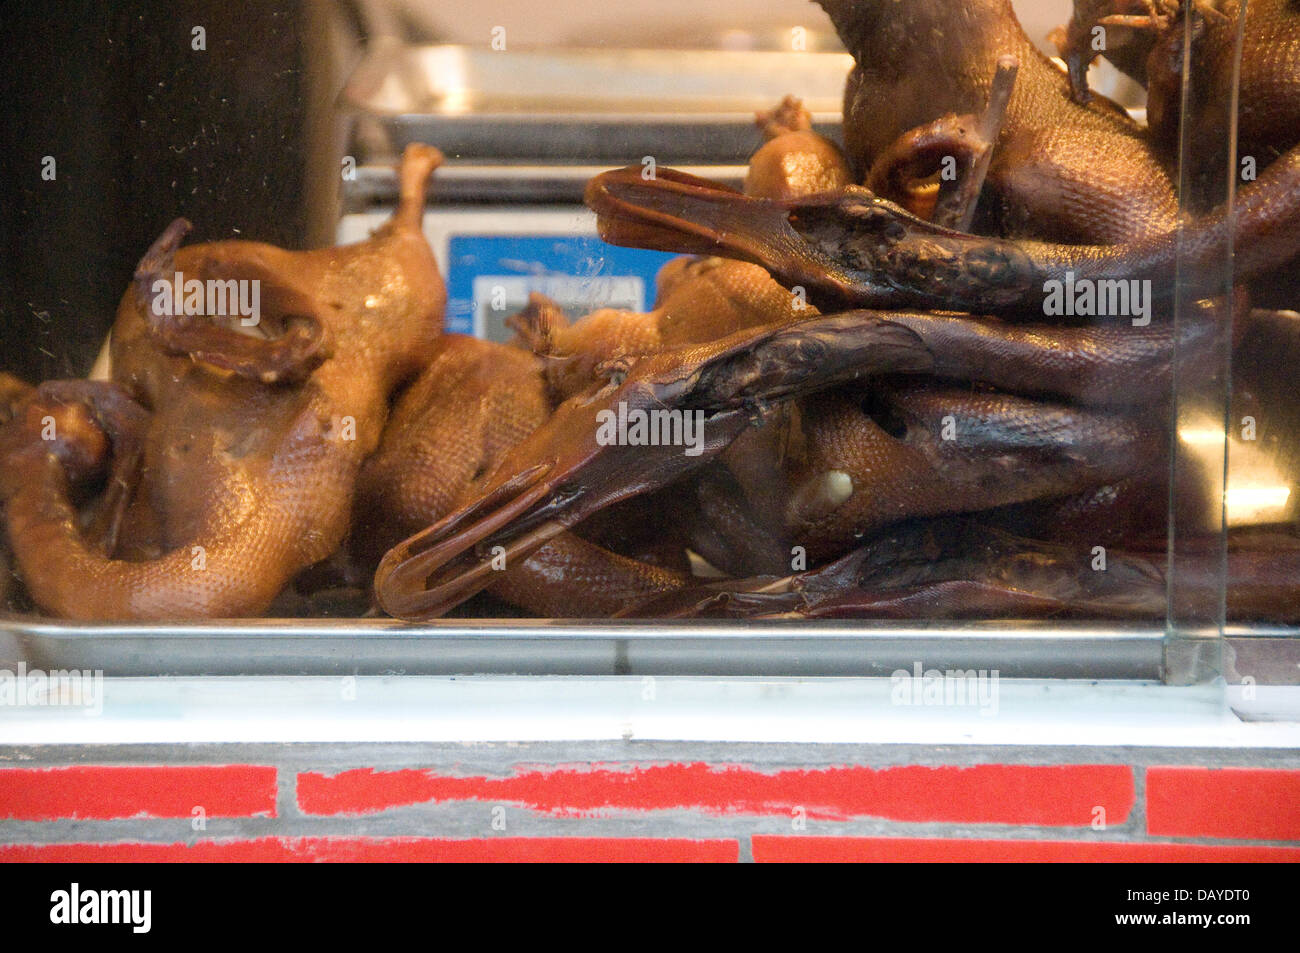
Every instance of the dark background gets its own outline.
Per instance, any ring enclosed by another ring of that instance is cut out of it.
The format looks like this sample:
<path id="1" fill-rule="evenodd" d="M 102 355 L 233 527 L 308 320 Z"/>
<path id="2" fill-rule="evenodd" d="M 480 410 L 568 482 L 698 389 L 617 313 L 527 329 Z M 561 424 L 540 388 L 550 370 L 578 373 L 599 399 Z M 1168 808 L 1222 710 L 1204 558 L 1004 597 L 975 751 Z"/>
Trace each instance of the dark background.
<path id="1" fill-rule="evenodd" d="M 5 132 L 0 150 L 0 368 L 32 382 L 85 374 L 93 362 L 138 259 L 171 219 L 184 215 L 195 224 L 189 243 L 240 236 L 300 248 L 304 233 L 304 75 L 300 56 L 303 12 L 296 2 L 264 2 L 54 0 L 6 4 L 0 20 L 0 104 Z M 191 30 L 197 25 L 206 28 L 206 51 L 191 49 Z M 56 181 L 41 179 L 42 156 L 57 159 Z"/>

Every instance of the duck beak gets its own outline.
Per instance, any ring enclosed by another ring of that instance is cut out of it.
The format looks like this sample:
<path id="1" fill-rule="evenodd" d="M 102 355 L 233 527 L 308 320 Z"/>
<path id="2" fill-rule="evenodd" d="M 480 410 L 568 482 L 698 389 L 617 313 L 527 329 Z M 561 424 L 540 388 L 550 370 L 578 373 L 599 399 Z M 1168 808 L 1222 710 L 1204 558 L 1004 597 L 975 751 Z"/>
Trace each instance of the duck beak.
<path id="1" fill-rule="evenodd" d="M 630 167 L 597 175 L 589 183 L 583 200 L 597 215 L 600 238 L 612 244 L 690 254 L 721 255 L 755 263 L 768 269 L 788 286 L 803 285 L 812 297 L 840 303 L 848 298 L 856 278 L 825 253 L 809 243 L 791 226 L 789 206 L 775 201 L 750 197 L 726 186 L 670 169 L 659 169 L 651 180 L 643 177 L 641 167 Z M 833 206 L 838 194 L 803 199 L 800 204 Z"/>

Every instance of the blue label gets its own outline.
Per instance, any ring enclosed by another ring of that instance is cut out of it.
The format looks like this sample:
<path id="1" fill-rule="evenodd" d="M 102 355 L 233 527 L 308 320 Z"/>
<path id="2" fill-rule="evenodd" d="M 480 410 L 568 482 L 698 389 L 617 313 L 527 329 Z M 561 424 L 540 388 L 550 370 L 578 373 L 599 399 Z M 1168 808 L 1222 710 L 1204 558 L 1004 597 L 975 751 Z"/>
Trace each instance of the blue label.
<path id="1" fill-rule="evenodd" d="M 574 319 L 606 306 L 642 312 L 653 306 L 656 273 L 664 263 L 677 256 L 668 253 L 612 246 L 593 236 L 572 235 L 542 236 L 452 235 L 448 245 L 448 307 L 445 325 L 447 331 L 500 341 L 508 340 L 513 333 L 503 322 L 525 306 L 530 293 L 539 292 L 553 299 Z"/>

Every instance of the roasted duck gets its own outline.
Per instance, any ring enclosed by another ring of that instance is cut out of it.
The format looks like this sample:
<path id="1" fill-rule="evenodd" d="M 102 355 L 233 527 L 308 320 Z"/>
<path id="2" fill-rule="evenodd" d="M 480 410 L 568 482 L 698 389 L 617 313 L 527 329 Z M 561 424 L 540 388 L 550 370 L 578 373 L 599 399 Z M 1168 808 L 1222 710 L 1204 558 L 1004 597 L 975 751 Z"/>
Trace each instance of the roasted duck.
<path id="1" fill-rule="evenodd" d="M 428 362 L 441 332 L 445 291 L 420 226 L 426 184 L 442 156 L 430 147 L 412 146 L 402 160 L 400 202 L 390 222 L 362 245 L 295 253 L 255 242 L 233 241 L 178 247 L 188 223 L 174 222 L 144 258 L 120 306 L 113 334 L 113 382 L 47 382 L 18 407 L 16 418 L 0 432 L 0 498 L 19 573 L 35 602 L 47 613 L 77 619 L 172 619 L 245 616 L 261 614 L 294 574 L 336 551 L 350 527 L 353 489 L 362 462 L 379 444 L 393 391 Z M 253 291 L 265 309 L 248 328 L 247 317 L 211 313 L 201 289 L 212 282 Z M 158 299 L 176 287 L 189 297 L 192 280 L 200 290 L 194 310 Z M 105 487 L 87 526 L 77 505 L 98 480 Z"/>

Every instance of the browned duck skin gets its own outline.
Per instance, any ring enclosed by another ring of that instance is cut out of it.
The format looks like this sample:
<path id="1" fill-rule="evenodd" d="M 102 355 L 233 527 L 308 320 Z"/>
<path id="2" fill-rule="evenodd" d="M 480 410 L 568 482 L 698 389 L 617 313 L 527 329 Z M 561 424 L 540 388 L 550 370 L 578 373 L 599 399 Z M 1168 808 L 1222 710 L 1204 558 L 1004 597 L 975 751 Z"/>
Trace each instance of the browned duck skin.
<path id="1" fill-rule="evenodd" d="M 109 382 L 70 380 L 44 382 L 16 407 L 15 419 L 0 430 L 0 501 L 7 502 L 6 526 L 30 589 L 37 601 L 42 602 L 43 579 L 58 574 L 64 539 L 70 531 L 77 532 L 89 559 L 110 559 L 139 469 L 150 415 L 120 387 Z M 73 503 L 74 491 L 107 472 L 108 476 L 103 496 L 90 507 L 88 521 Z M 74 573 L 79 568 L 75 563 L 67 568 Z"/>
<path id="2" fill-rule="evenodd" d="M 392 545 L 451 510 L 464 490 L 475 480 L 490 473 L 502 456 L 541 425 L 551 412 L 537 358 L 518 349 L 461 335 L 447 334 L 440 339 L 429 365 L 394 405 L 377 451 L 363 464 L 357 485 L 357 525 L 366 529 L 364 542 L 375 547 L 375 560 Z"/>
<path id="3" fill-rule="evenodd" d="M 526 344 L 545 361 L 547 380 L 554 398 L 559 402 L 582 392 L 603 378 L 601 370 L 616 362 L 629 362 L 661 351 L 717 339 L 740 330 L 810 317 L 819 313 L 773 279 L 761 266 L 712 257 L 701 259 L 680 259 L 665 265 L 660 274 L 662 292 L 653 311 L 642 313 L 603 308 L 569 325 L 558 308 L 539 297 L 533 299 L 515 324 Z"/>
<path id="4" fill-rule="evenodd" d="M 269 310 L 263 317 L 272 337 L 225 350 L 234 322 L 212 315 L 213 334 L 196 323 L 170 321 L 153 306 L 152 285 L 132 284 L 122 302 L 112 337 L 113 378 L 149 411 L 139 477 L 117 549 L 133 559 L 108 558 L 82 533 L 68 488 L 80 471 L 43 442 L 35 421 L 22 426 L 22 439 L 10 443 L 1 466 L 6 513 L 18 568 L 34 599 L 46 613 L 81 619 L 183 619 L 261 614 L 292 575 L 336 551 L 349 526 L 355 479 L 363 460 L 378 445 L 392 391 L 427 362 L 440 332 L 445 292 L 420 226 L 425 186 L 442 156 L 429 146 L 411 146 L 402 160 L 400 203 L 391 221 L 359 245 L 296 253 L 249 241 L 218 242 L 170 251 L 181 225 L 168 232 L 143 264 L 160 279 L 261 280 L 265 303 L 291 309 L 288 316 Z M 68 406 L 86 422 L 69 437 L 71 446 L 94 446 L 99 390 Z M 329 339 L 333 356 L 294 344 L 300 326 L 307 340 Z M 97 441 L 112 443 L 111 427 Z"/>
<path id="5" fill-rule="evenodd" d="M 1194 114 L 1188 161 L 1203 166 L 1221 155 L 1228 140 L 1226 122 L 1230 114 L 1237 32 L 1243 10 L 1241 0 L 1199 0 L 1191 5 L 1178 0 L 1076 0 L 1063 48 L 1077 96 L 1090 96 L 1084 73 L 1091 58 L 1099 54 L 1092 48 L 1094 28 L 1104 26 L 1106 49 L 1100 53 L 1149 88 L 1148 114 L 1154 140 L 1171 159 L 1177 151 L 1182 103 L 1182 75 L 1185 59 L 1191 66 L 1191 104 Z M 1300 135 L 1300 10 L 1292 0 L 1252 0 L 1246 5 L 1242 40 L 1239 103 L 1239 153 L 1251 157 L 1261 169 L 1296 144 Z M 1188 9 L 1194 10 L 1192 50 L 1184 56 Z"/>
<path id="6" fill-rule="evenodd" d="M 877 537 L 823 567 L 803 573 L 719 581 L 649 599 L 624 611 L 623 617 L 935 619 L 960 618 L 1039 618 L 1078 613 L 1106 618 L 1157 615 L 1163 612 L 1164 577 L 1155 564 L 1145 557 L 1108 553 L 1107 573 L 1092 570 L 1093 553 L 1085 547 L 1043 543 L 1009 535 L 964 516 L 909 523 Z"/>
<path id="7" fill-rule="evenodd" d="M 540 293 L 531 293 L 525 309 L 507 319 L 507 325 L 516 331 L 514 344 L 533 353 L 544 362 L 544 374 L 551 401 L 558 403 L 586 390 L 601 378 L 600 369 L 617 360 L 631 360 L 661 350 L 660 311 L 636 312 L 624 309 L 601 308 L 573 322 L 558 304 Z M 661 269 L 659 282 L 662 287 L 664 271 L 679 261 L 690 262 L 694 259 L 673 259 Z"/>
<path id="8" fill-rule="evenodd" d="M 1190 124 L 1187 154 L 1200 208 L 1218 201 L 1222 195 L 1233 106 L 1237 108 L 1238 150 L 1234 165 L 1247 158 L 1260 171 L 1300 143 L 1300 7 L 1291 0 L 1251 0 L 1246 6 L 1241 52 L 1239 100 L 1233 99 L 1237 36 L 1242 10 L 1241 0 L 1223 0 L 1215 5 L 1196 4 L 1191 55 L 1184 57 L 1186 8 L 1164 28 L 1149 59 L 1148 115 L 1154 138 L 1169 156 L 1178 155 L 1182 123 L 1184 61 L 1190 59 Z M 1237 165 L 1238 182 L 1248 181 L 1241 166 Z"/>
<path id="9" fill-rule="evenodd" d="M 1246 283 L 1291 260 L 1300 248 L 1300 150 L 1298 146 L 1272 164 L 1257 180 L 1240 191 L 1231 217 L 1222 206 L 1180 228 L 1154 233 L 1126 244 L 1089 246 L 985 238 L 938 227 L 865 190 L 852 187 L 838 193 L 780 203 L 750 198 L 719 184 L 663 168 L 653 181 L 642 180 L 636 167 L 603 173 L 589 182 L 584 201 L 597 213 L 600 236 L 615 244 L 701 254 L 720 254 L 760 264 L 787 287 L 803 287 L 812 303 L 827 312 L 853 306 L 883 309 L 918 307 L 1025 316 L 1046 314 L 1049 296 L 1078 283 L 1150 281 L 1156 301 L 1170 297 L 1179 267 L 1187 292 L 1219 293 L 1229 239 L 1233 241 L 1235 277 Z"/>
<path id="10" fill-rule="evenodd" d="M 1128 26 L 1104 26 L 1108 50 L 1103 54 L 1148 87 L 1147 112 L 1153 146 L 1172 163 L 1181 153 L 1188 177 L 1187 206 L 1195 211 L 1210 208 L 1223 199 L 1231 162 L 1241 184 L 1300 143 L 1300 8 L 1291 0 L 1221 0 L 1184 3 L 1179 0 L 1146 0 L 1153 12 L 1145 16 L 1124 16 L 1135 0 L 1077 0 L 1066 53 L 1074 53 L 1088 25 L 1124 23 Z M 1187 104 L 1191 110 L 1188 122 L 1183 122 L 1185 63 L 1191 65 Z M 1234 131 L 1231 121 L 1236 110 L 1237 154 L 1231 157 L 1226 153 Z M 1271 290 L 1290 275 L 1273 275 L 1262 283 Z M 1236 83 L 1238 29 L 1241 33 L 1239 90 Z M 1190 51 L 1185 51 L 1189 24 L 1192 38 Z M 1075 85 L 1087 90 L 1081 75 Z M 1111 49 L 1116 38 L 1122 45 Z"/>
<path id="11" fill-rule="evenodd" d="M 920 576 L 948 575 L 947 579 L 877 588 L 870 584 L 795 612 L 798 618 L 946 619 L 1047 618 L 1162 620 L 1168 615 L 1168 583 L 1165 554 L 1108 550 L 1105 573 L 1092 569 L 1093 554 L 1087 549 L 1011 539 L 996 553 L 977 560 L 956 559 Z M 1300 593 L 1295 580 L 1300 577 L 1300 548 L 1290 539 L 1284 546 L 1262 549 L 1230 550 L 1227 557 L 1227 619 L 1232 622 L 1290 624 L 1300 621 Z M 1179 584 L 1198 611 L 1212 617 L 1221 592 L 1223 564 L 1217 556 L 1208 554 L 1184 559 Z"/>
<path id="12" fill-rule="evenodd" d="M 1086 540 L 1093 545 L 1111 546 L 1132 545 L 1135 540 L 1153 539 L 1167 532 L 1170 500 L 1169 463 L 1163 454 L 1156 454 L 1150 465 L 1131 477 L 1107 484 L 1064 499 L 1056 499 L 1009 507 L 981 514 L 983 520 L 1008 532 L 1047 542 L 1071 543 Z M 1200 501 L 1199 506 L 1203 513 L 1204 501 Z"/>
<path id="13" fill-rule="evenodd" d="M 1292 314 L 1245 310 L 1244 300 L 1232 320 L 1237 342 L 1232 355 L 1232 405 L 1229 419 L 1238 423 L 1228 429 L 1229 457 L 1234 463 L 1231 479 L 1240 479 L 1244 469 L 1270 468 L 1281 482 L 1293 482 L 1300 473 L 1300 408 L 1295 407 L 1291 369 L 1300 358 L 1300 321 Z M 1134 546 L 1137 540 L 1167 538 L 1171 503 L 1170 462 L 1154 448 L 1144 473 L 1069 498 L 1019 506 L 983 517 L 1011 532 L 1049 541 L 1093 540 L 1096 544 Z M 1177 455 L 1176 526 L 1202 525 L 1208 514 L 1218 514 L 1210 499 L 1210 488 L 1200 470 L 1202 462 L 1186 453 Z M 1217 358 L 1212 347 L 1203 353 L 1210 359 L 1198 368 L 1195 361 L 1180 365 L 1179 372 L 1209 381 Z M 1165 381 L 1164 390 L 1153 388 L 1146 406 L 1153 408 L 1169 402 L 1169 366 L 1150 371 Z M 1242 441 L 1242 421 L 1254 428 L 1267 420 L 1267 431 Z M 1234 465 L 1242 453 L 1250 453 L 1251 464 L 1244 468 Z M 1211 327 L 1203 321 L 1191 321 L 1192 327 Z M 1132 384 L 1116 381 L 1116 389 L 1123 390 Z"/>
<path id="14" fill-rule="evenodd" d="M 1020 69 L 989 171 L 979 231 L 1065 243 L 1113 244 L 1174 226 L 1178 212 L 1174 188 L 1164 163 L 1151 150 L 1142 129 L 1115 104 L 1099 98 L 1084 107 L 1073 101 L 1069 79 L 1027 38 L 1007 0 L 819 0 L 855 61 L 845 92 L 844 127 L 846 151 L 860 180 L 894 140 L 947 115 L 979 114 L 988 102 L 995 65 L 1002 56 L 1015 56 Z M 945 82 L 934 82 L 936 69 L 942 70 Z"/>
<path id="15" fill-rule="evenodd" d="M 683 588 L 691 579 L 684 573 L 612 552 L 571 532 L 559 534 L 514 568 L 508 568 L 500 574 L 502 578 L 489 588 L 491 593 L 541 618 L 556 619 L 577 619 L 608 618 L 630 603 Z"/>
<path id="16" fill-rule="evenodd" d="M 987 384 L 1012 394 L 1062 399 L 1071 404 L 1096 407 L 1148 407 L 1168 402 L 1172 393 L 1173 358 L 1176 352 L 1186 356 L 1188 370 L 1197 354 L 1208 360 L 1217 330 L 1212 321 L 1186 321 L 1175 331 L 1172 322 L 1153 323 L 1150 327 L 1028 325 L 947 313 L 890 311 L 878 314 L 915 331 L 935 356 L 935 376 L 952 380 Z M 1199 307 L 1205 314 L 1217 314 L 1217 309 L 1204 302 Z"/>
<path id="17" fill-rule="evenodd" d="M 990 525 L 1015 534 L 1047 542 L 1076 543 L 1087 539 L 1090 545 L 1120 546 L 1126 549 L 1157 549 L 1167 544 L 1172 502 L 1176 526 L 1199 526 L 1218 518 L 1199 461 L 1180 453 L 1172 462 L 1164 445 L 1154 446 L 1132 475 L 1072 496 L 1031 502 L 982 513 L 980 519 Z M 1171 462 L 1180 473 L 1171 486 Z M 1177 487 L 1177 497 L 1171 500 L 1172 487 Z"/>
<path id="18" fill-rule="evenodd" d="M 602 508 L 664 486 L 716 457 L 746 428 L 762 420 L 765 403 L 789 399 L 876 374 L 924 372 L 931 367 L 931 357 L 912 332 L 886 322 L 820 317 L 794 325 L 741 331 L 719 341 L 661 353 L 638 361 L 605 387 L 566 401 L 542 427 L 510 452 L 491 476 L 474 487 L 474 498 L 436 524 L 387 553 L 376 576 L 376 594 L 385 611 L 400 618 L 421 619 L 439 615 L 493 582 L 492 551 L 514 563 Z"/>
<path id="19" fill-rule="evenodd" d="M 545 422 L 551 412 L 539 360 L 519 349 L 460 335 L 444 335 L 428 368 L 397 402 L 377 452 L 364 464 L 358 484 L 356 525 L 365 531 L 356 542 L 372 553 L 371 566 L 389 546 L 449 514 L 474 483 L 490 475 L 507 453 Z M 686 584 L 682 575 L 618 555 L 565 532 L 524 560 L 501 565 L 491 592 L 518 606 L 543 617 L 604 616 L 627 602 Z"/>
<path id="20" fill-rule="evenodd" d="M 916 387 L 904 390 L 875 390 L 865 405 L 840 392 L 803 402 L 802 447 L 789 458 L 785 482 L 790 489 L 784 515 L 787 541 L 804 547 L 812 560 L 838 557 L 866 535 L 905 519 L 984 510 L 1017 503 L 1076 494 L 1129 476 L 1143 467 L 1163 443 L 1156 420 L 1148 425 L 1123 415 L 1074 409 L 1000 394 Z"/>
<path id="21" fill-rule="evenodd" d="M 775 109 L 757 114 L 757 122 L 768 141 L 752 156 L 744 185 L 744 194 L 779 200 L 840 189 L 854 182 L 847 161 L 838 146 L 813 131 L 811 117 L 800 100 L 788 95 Z"/>

